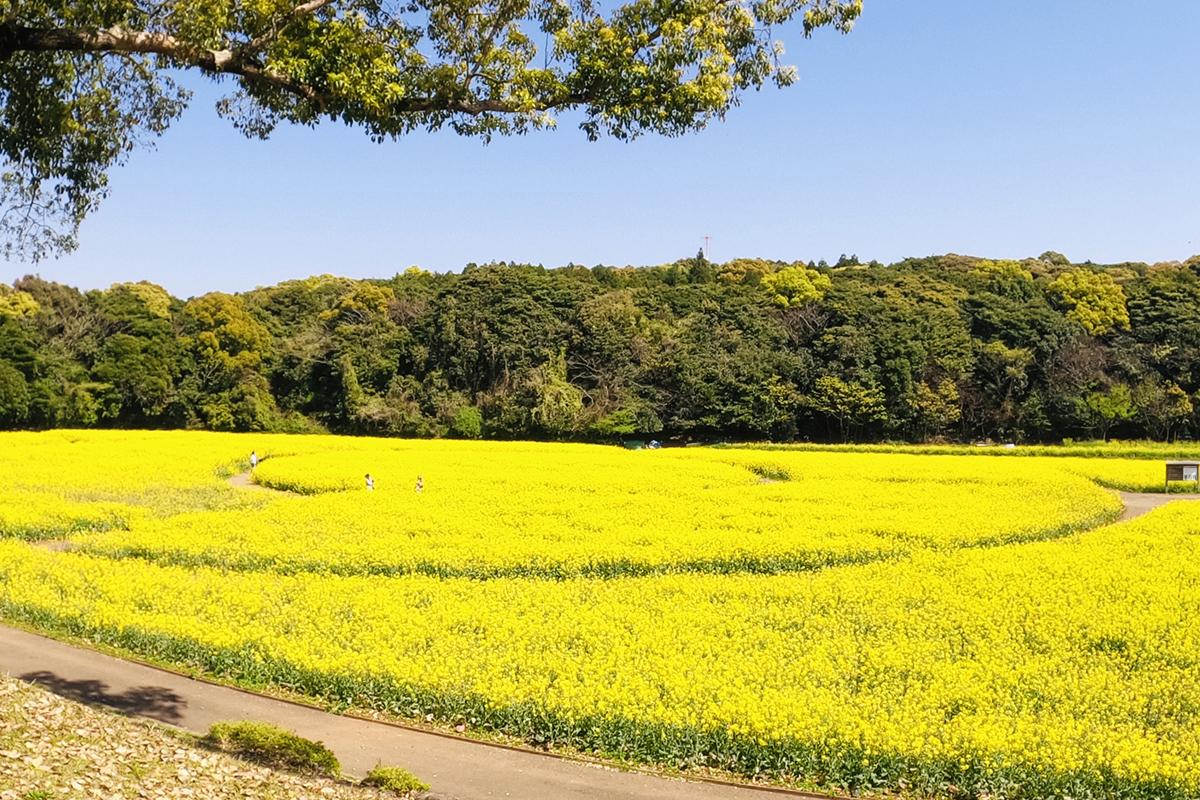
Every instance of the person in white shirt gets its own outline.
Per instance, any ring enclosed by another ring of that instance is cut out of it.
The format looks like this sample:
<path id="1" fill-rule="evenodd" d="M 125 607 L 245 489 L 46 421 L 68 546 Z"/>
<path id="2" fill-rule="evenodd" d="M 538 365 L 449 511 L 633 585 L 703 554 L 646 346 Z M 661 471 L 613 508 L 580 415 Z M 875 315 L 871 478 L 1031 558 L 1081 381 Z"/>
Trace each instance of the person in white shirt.
<path id="1" fill-rule="evenodd" d="M 365 483 L 367 491 L 372 491 L 374 488 L 374 480 L 368 472 L 365 476 Z"/>

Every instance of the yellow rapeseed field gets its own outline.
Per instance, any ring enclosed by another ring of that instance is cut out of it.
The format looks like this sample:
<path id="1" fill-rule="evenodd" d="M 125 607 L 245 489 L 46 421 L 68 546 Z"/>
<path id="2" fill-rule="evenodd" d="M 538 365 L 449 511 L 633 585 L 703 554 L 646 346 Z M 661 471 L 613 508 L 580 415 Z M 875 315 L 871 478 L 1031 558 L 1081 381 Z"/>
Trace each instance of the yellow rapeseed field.
<path id="1" fill-rule="evenodd" d="M 8 618 L 94 640 L 252 685 L 275 685 L 327 700 L 650 763 L 713 767 L 812 786 L 855 791 L 897 789 L 941 796 L 1186 798 L 1200 793 L 1200 505 L 1174 504 L 1132 522 L 1109 525 L 1121 508 L 1117 495 L 1094 481 L 1151 480 L 1162 463 L 1091 459 L 693 449 L 632 452 L 595 446 L 412 441 L 179 433 L 70 433 L 0 435 L 0 469 L 15 476 L 0 497 L 0 613 Z M 288 492 L 252 491 L 227 484 L 253 448 L 263 457 L 254 480 Z M 76 550 L 51 553 L 24 540 L 69 535 Z"/>

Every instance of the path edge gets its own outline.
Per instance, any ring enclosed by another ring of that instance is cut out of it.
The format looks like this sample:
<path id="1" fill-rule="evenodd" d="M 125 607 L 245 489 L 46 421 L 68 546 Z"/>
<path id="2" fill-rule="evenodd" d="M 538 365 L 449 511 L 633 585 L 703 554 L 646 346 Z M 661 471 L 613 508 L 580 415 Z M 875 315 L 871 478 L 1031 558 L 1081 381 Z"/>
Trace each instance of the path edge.
<path id="1" fill-rule="evenodd" d="M 386 718 L 378 718 L 352 710 L 337 712 L 307 698 L 277 695 L 214 679 L 208 676 L 145 660 L 139 656 L 108 647 L 97 647 L 93 642 L 74 636 L 56 636 L 0 616 L 1 626 L 43 639 L 209 686 L 233 691 L 270 702 L 276 702 L 365 723 L 385 726 L 419 734 L 426 734 L 449 740 L 557 760 L 669 780 L 698 783 L 767 792 L 803 800 L 851 800 L 850 796 L 817 792 L 776 785 L 743 782 L 716 777 L 663 771 L 644 766 L 626 764 L 581 753 L 552 751 L 461 735 L 433 728 L 422 727 Z M 38 684 L 13 676 L 24 683 Z M 135 714 L 127 714 L 132 717 L 145 718 Z"/>

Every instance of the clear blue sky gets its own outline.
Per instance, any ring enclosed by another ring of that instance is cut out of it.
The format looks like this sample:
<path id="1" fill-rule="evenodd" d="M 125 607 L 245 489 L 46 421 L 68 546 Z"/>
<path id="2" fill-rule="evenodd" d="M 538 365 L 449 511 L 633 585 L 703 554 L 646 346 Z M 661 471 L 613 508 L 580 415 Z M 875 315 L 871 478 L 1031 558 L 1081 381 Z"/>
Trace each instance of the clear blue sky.
<path id="1" fill-rule="evenodd" d="M 77 253 L 36 265 L 0 262 L 0 277 L 9 280 L 27 272 L 90 289 L 121 280 L 151 279 L 183 297 L 213 290 L 235 291 L 317 273 L 385 277 L 414 264 L 437 270 L 457 270 L 470 261 L 512 260 L 546 264 L 653 264 L 693 254 L 708 234 L 714 261 L 739 256 L 834 260 L 842 252 L 883 260 L 948 252 L 1019 258 L 1054 248 L 1079 261 L 1178 260 L 1200 251 L 1200 3 L 1143 4 L 1098 0 L 867 0 L 864 15 L 849 37 L 826 31 L 808 41 L 787 31 L 788 60 L 800 68 L 797 86 L 753 94 L 723 122 L 685 138 L 589 143 L 568 118 L 554 131 L 483 144 L 447 132 L 415 135 L 381 146 L 342 126 L 282 129 L 268 142 L 246 141 L 211 110 L 218 90 L 197 79 L 194 105 L 151 151 L 140 152 L 112 176 L 112 195 L 83 228 Z"/>

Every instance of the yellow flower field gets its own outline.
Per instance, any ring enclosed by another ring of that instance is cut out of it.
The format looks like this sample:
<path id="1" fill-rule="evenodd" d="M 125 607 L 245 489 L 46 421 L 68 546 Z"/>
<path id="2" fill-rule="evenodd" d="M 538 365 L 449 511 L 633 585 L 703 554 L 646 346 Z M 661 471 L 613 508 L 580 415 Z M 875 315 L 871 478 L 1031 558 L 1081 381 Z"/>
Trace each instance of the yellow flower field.
<path id="1" fill-rule="evenodd" d="M 632 452 L 592 446 L 438 442 L 176 433 L 0 435 L 0 468 L 39 460 L 0 501 L 0 614 L 35 626 L 82 636 L 245 683 L 285 687 L 341 704 L 361 706 L 649 763 L 713 767 L 810 786 L 853 791 L 900 789 L 943 797 L 1194 797 L 1200 790 L 1200 504 L 1176 503 L 1132 522 L 1107 525 L 1121 509 L 1115 494 L 1088 479 L 1089 459 L 693 449 Z M 15 537 L 4 516 L 22 492 L 39 499 L 26 510 L 76 542 L 75 552 L 48 552 Z M 308 494 L 253 492 L 227 485 L 252 448 L 269 457 L 255 471 L 258 482 Z M 81 533 L 54 515 L 79 506 L 109 509 L 121 522 Z M 1128 475 L 1142 475 L 1161 462 L 1114 461 Z M 361 488 L 366 471 L 377 477 L 373 493 Z"/>
<path id="2" fill-rule="evenodd" d="M 116 557 L 138 556 L 159 562 L 296 572 L 561 577 L 577 575 L 613 576 L 674 572 L 783 572 L 893 557 L 921 548 L 1044 538 L 1107 521 L 1120 507 L 1113 494 L 1052 464 L 1030 465 L 1035 481 L 993 460 L 957 459 L 953 466 L 914 456 L 826 456 L 802 454 L 749 461 L 729 451 L 633 452 L 598 447 L 450 443 L 397 445 L 379 452 L 355 450 L 266 459 L 255 473 L 259 483 L 326 494 L 278 498 L 258 509 L 191 513 L 150 521 L 80 543 L 89 552 Z M 363 464 L 373 465 L 377 488 L 374 492 L 337 490 L 363 483 Z M 790 477 L 764 483 L 761 472 Z M 423 477 L 425 491 L 414 491 L 416 475 Z"/>

